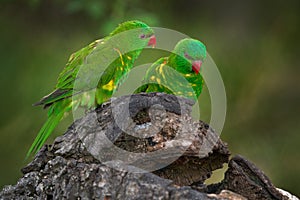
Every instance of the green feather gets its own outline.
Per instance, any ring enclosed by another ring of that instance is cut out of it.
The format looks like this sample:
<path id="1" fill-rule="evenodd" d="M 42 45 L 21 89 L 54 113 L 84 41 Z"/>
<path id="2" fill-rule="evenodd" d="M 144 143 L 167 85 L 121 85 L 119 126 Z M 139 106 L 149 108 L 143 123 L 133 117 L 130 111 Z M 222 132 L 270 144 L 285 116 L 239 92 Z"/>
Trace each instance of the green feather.
<path id="1" fill-rule="evenodd" d="M 153 31 L 149 26 L 142 22 L 138 21 L 128 21 L 121 24 L 108 36 L 102 39 L 93 42 L 87 46 L 76 52 L 71 55 L 64 69 L 60 74 L 54 91 L 33 105 L 42 105 L 46 108 L 49 108 L 48 119 L 42 127 L 30 148 L 27 154 L 28 158 L 33 152 L 35 153 L 40 149 L 62 118 L 73 109 L 77 108 L 80 106 L 89 109 L 101 104 L 110 98 L 132 67 L 135 61 L 141 52 L 143 48 L 147 46 L 151 36 L 153 35 Z M 127 36 L 124 45 L 127 41 L 127 48 L 131 46 L 137 46 L 139 48 L 127 53 L 122 53 L 124 47 L 118 43 L 114 37 L 118 38 L 118 34 L 127 30 L 138 30 Z M 104 66 L 102 62 L 104 58 L 103 52 L 110 53 L 116 55 L 117 57 L 108 67 Z M 75 88 L 75 80 L 77 84 Z"/>
<path id="2" fill-rule="evenodd" d="M 135 91 L 135 93 L 146 92 L 162 92 L 172 94 L 189 98 L 193 100 L 197 100 L 202 91 L 203 83 L 204 82 L 201 74 L 194 71 L 192 66 L 194 61 L 204 61 L 206 57 L 206 48 L 204 44 L 197 40 L 193 39 L 183 39 L 176 45 L 172 53 L 169 57 L 161 58 L 154 63 L 147 71 L 143 81 L 144 84 Z"/>

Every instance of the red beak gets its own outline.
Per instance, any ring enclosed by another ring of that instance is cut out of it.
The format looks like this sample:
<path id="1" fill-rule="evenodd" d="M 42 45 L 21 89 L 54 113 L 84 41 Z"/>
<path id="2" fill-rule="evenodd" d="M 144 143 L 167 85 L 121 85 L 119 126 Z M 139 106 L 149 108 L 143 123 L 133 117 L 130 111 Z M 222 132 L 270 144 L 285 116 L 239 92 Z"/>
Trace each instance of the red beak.
<path id="1" fill-rule="evenodd" d="M 148 46 L 152 46 L 154 48 L 156 44 L 156 37 L 153 35 L 152 35 L 149 40 L 148 45 Z"/>
<path id="2" fill-rule="evenodd" d="M 199 73 L 202 63 L 202 61 L 200 60 L 195 60 L 197 61 L 193 61 L 192 65 L 192 69 L 197 75 Z"/>

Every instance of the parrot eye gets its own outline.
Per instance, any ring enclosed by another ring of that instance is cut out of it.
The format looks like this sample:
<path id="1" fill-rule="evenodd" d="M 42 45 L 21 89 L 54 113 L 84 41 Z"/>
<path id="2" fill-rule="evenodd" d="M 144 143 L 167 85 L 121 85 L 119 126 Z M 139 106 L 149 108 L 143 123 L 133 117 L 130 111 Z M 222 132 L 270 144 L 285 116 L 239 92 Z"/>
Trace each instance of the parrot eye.
<path id="1" fill-rule="evenodd" d="M 141 34 L 139 37 L 142 39 L 146 38 L 146 35 L 145 34 Z"/>
<path id="2" fill-rule="evenodd" d="M 189 60 L 193 60 L 193 59 L 189 54 L 185 52 L 184 54 L 185 55 L 183 56 Z"/>

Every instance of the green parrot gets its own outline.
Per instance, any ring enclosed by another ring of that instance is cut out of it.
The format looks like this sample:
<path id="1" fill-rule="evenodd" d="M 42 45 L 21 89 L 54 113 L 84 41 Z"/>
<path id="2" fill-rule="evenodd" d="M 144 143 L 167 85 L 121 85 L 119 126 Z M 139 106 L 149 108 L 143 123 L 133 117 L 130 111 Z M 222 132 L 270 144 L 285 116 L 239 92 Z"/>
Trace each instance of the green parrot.
<path id="1" fill-rule="evenodd" d="M 179 96 L 182 96 L 196 101 L 201 93 L 203 86 L 203 79 L 200 73 L 201 66 L 204 61 L 206 57 L 206 49 L 205 45 L 201 42 L 194 39 L 187 38 L 178 42 L 175 47 L 170 56 L 161 58 L 151 65 L 151 66 L 147 71 L 145 76 L 143 80 L 144 85 L 143 85 L 136 90 L 135 93 L 146 92 L 148 93 L 153 92 L 162 92 Z"/>
<path id="2" fill-rule="evenodd" d="M 144 23 L 139 21 L 128 21 L 121 24 L 108 36 L 102 39 L 97 40 L 71 55 L 64 69 L 60 74 L 54 91 L 48 95 L 44 97 L 34 105 L 42 105 L 48 109 L 48 119 L 42 127 L 30 148 L 26 157 L 27 159 L 32 153 L 36 153 L 42 146 L 46 140 L 63 117 L 73 109 L 80 107 L 84 107 L 86 109 L 90 109 L 99 105 L 108 100 L 124 79 L 143 49 L 148 46 L 154 46 L 156 42 L 153 29 Z M 115 58 L 109 63 L 109 58 Z M 108 62 L 108 66 L 105 66 L 104 62 Z"/>

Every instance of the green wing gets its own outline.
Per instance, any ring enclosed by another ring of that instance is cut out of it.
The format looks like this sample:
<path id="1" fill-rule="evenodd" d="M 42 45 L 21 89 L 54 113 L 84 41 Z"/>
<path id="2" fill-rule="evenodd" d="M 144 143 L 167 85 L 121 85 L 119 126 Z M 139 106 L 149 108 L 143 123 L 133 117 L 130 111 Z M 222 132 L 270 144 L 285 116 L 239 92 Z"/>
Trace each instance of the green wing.
<path id="1" fill-rule="evenodd" d="M 87 46 L 76 52 L 71 55 L 66 66 L 62 72 L 60 73 L 56 87 L 58 89 L 72 89 L 75 80 L 79 69 L 81 67 L 88 55 L 90 55 L 92 52 L 99 44 L 104 45 L 105 43 L 105 39 L 100 39 L 102 40 L 97 40 L 93 42 Z"/>
<path id="2" fill-rule="evenodd" d="M 149 93 L 152 92 L 163 92 L 169 94 L 173 94 L 178 96 L 182 96 L 194 100 L 196 100 L 200 94 L 202 89 L 203 81 L 201 74 L 196 75 L 193 72 L 185 74 L 179 72 L 174 69 L 168 61 L 168 58 L 161 58 L 152 65 L 147 71 L 143 81 L 143 85 L 136 90 L 135 93 L 145 92 Z"/>
<path id="3" fill-rule="evenodd" d="M 64 115 L 72 109 L 72 106 L 77 106 L 83 104 L 91 106 L 89 95 L 88 92 L 77 91 L 81 96 L 77 98 L 78 101 L 72 102 L 71 96 L 73 95 L 73 91 L 74 83 L 77 77 L 77 73 L 87 57 L 95 49 L 97 45 L 101 44 L 104 40 L 96 40 L 96 41 L 76 52 L 71 55 L 68 62 L 66 66 L 59 76 L 55 91 L 44 97 L 38 102 L 33 105 L 44 105 L 44 107 L 49 107 L 48 118 L 40 130 L 32 145 L 27 153 L 27 159 L 33 152 L 36 153 L 40 149 L 46 140 L 50 135 L 59 122 L 60 122 Z"/>
<path id="4" fill-rule="evenodd" d="M 37 103 L 34 105 L 44 105 L 44 107 L 49 107 L 48 118 L 46 122 L 40 130 L 29 150 L 27 154 L 27 158 L 32 152 L 36 153 L 42 146 L 51 133 L 66 113 L 67 113 L 73 108 L 75 109 L 79 106 L 89 109 L 98 104 L 98 105 L 109 99 L 128 72 L 133 66 L 133 60 L 131 56 L 136 56 L 132 54 L 139 54 L 139 51 L 123 55 L 116 52 L 112 46 L 105 44 L 105 40 L 97 40 L 86 47 L 72 54 L 65 68 L 59 76 L 57 85 L 56 86 L 56 90 L 43 98 Z M 102 52 L 109 55 L 114 54 L 111 58 L 117 57 L 106 69 L 102 63 Z M 77 79 L 79 84 L 79 85 L 74 86 Z"/>
<path id="5" fill-rule="evenodd" d="M 39 132 L 28 152 L 27 157 L 33 152 L 37 152 L 66 113 L 69 113 L 72 108 L 75 109 L 79 106 L 89 109 L 98 104 L 102 103 L 108 99 L 122 81 L 129 70 L 133 67 L 133 63 L 141 51 L 150 41 L 149 35 L 148 40 L 143 40 L 140 36 L 141 32 L 132 35 L 131 39 L 125 40 L 123 43 L 132 48 L 132 45 L 142 45 L 142 47 L 139 51 L 133 52 L 123 55 L 122 52 L 117 49 L 125 46 L 115 39 L 113 40 L 111 36 L 124 31 L 134 29 L 139 27 L 143 28 L 142 33 L 149 34 L 153 34 L 153 30 L 143 23 L 138 21 L 128 21 L 118 26 L 112 34 L 101 40 L 97 40 L 89 45 L 74 53 L 70 57 L 68 62 L 59 77 L 54 91 L 48 95 L 44 97 L 34 105 L 44 105 L 44 107 L 49 107 L 48 119 Z M 133 39 L 136 44 L 131 41 Z"/>
<path id="6" fill-rule="evenodd" d="M 143 85 L 138 88 L 134 93 L 139 93 L 144 92 L 148 93 L 153 92 L 159 92 L 172 93 L 168 88 L 162 85 L 161 86 L 161 81 L 164 76 L 163 71 L 159 72 L 160 67 L 163 67 L 167 62 L 167 58 L 161 58 L 154 63 L 153 63 L 147 71 L 145 76 L 142 82 Z"/>
<path id="7" fill-rule="evenodd" d="M 48 95 L 44 97 L 38 102 L 33 105 L 45 105 L 45 108 L 49 106 L 53 103 L 60 100 L 67 98 L 73 95 L 73 90 L 75 79 L 76 81 L 77 74 L 80 68 L 83 64 L 88 55 L 90 55 L 93 50 L 100 44 L 104 45 L 104 39 L 100 40 L 97 40 L 93 42 L 87 46 L 76 52 L 71 55 L 66 66 L 60 74 L 58 78 L 57 84 L 54 91 Z M 82 91 L 75 91 L 79 93 Z"/>

